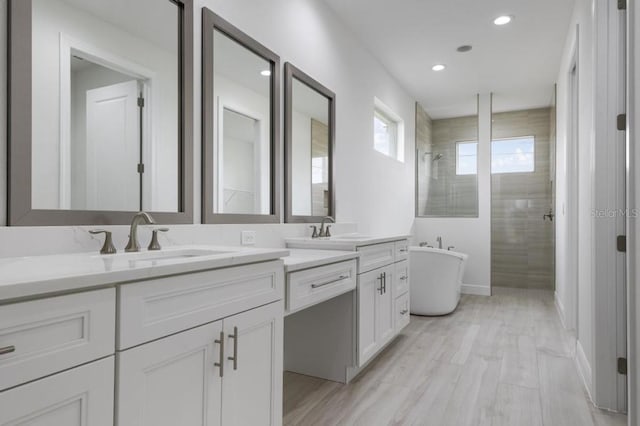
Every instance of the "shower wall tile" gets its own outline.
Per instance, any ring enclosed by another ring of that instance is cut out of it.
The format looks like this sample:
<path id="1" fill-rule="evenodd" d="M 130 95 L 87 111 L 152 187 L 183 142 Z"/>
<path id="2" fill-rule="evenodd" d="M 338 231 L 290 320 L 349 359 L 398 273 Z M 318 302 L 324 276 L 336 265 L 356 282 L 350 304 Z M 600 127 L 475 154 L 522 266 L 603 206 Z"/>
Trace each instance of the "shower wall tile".
<path id="1" fill-rule="evenodd" d="M 493 139 L 527 136 L 535 136 L 535 170 L 531 173 L 492 174 L 492 286 L 498 286 L 543 289 L 554 289 L 553 226 L 549 221 L 543 221 L 543 215 L 548 212 L 552 202 L 551 167 L 551 147 L 550 108 L 493 114 Z"/>

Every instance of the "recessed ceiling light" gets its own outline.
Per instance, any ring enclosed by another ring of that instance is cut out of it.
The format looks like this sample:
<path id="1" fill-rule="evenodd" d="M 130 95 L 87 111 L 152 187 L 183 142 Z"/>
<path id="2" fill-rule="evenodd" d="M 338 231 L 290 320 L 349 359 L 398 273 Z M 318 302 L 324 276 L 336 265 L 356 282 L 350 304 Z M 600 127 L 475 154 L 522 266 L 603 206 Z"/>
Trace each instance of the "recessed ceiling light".
<path id="1" fill-rule="evenodd" d="M 264 70 L 260 72 L 261 75 L 267 77 L 271 75 L 271 71 L 269 70 Z"/>
<path id="2" fill-rule="evenodd" d="M 436 64 L 438 65 L 434 65 L 432 68 L 433 71 L 441 71 L 445 69 L 446 67 L 445 65 L 441 64 Z"/>
<path id="3" fill-rule="evenodd" d="M 459 52 L 463 53 L 468 52 L 472 50 L 472 46 L 470 45 L 461 45 L 463 46 L 459 46 L 456 50 Z"/>
<path id="4" fill-rule="evenodd" d="M 505 25 L 509 23 L 513 20 L 513 16 L 509 15 L 503 15 L 494 19 L 494 24 L 498 26 L 500 26 Z"/>

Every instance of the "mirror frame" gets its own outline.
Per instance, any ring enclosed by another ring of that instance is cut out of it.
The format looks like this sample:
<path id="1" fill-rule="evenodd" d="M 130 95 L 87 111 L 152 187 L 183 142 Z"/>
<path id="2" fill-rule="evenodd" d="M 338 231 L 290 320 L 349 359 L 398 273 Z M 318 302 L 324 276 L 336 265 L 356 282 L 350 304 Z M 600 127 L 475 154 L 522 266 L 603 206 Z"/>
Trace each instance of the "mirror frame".
<path id="1" fill-rule="evenodd" d="M 8 7 L 8 117 L 8 149 L 7 222 L 9 226 L 80 225 L 110 225 L 129 224 L 136 211 L 107 211 L 32 209 L 32 202 L 32 34 L 32 0 L 8 0 Z M 165 0 L 177 5 L 179 16 L 179 31 L 178 86 L 180 93 L 180 109 L 178 119 L 179 138 L 178 175 L 180 179 L 179 186 L 178 212 L 150 212 L 158 223 L 193 223 L 193 0 Z"/>
<path id="2" fill-rule="evenodd" d="M 329 104 L 329 144 L 328 148 L 329 166 L 329 206 L 327 215 L 335 220 L 335 169 L 334 165 L 335 155 L 335 103 L 336 97 L 335 93 L 301 70 L 288 62 L 285 65 L 285 103 L 284 107 L 285 113 L 285 161 L 286 165 L 285 170 L 286 192 L 285 202 L 286 206 L 285 219 L 285 223 L 312 223 L 319 222 L 326 216 L 302 215 L 294 215 L 292 209 L 292 177 L 293 173 L 292 154 L 292 126 L 293 78 L 304 84 L 324 97 L 328 98 Z"/>
<path id="3" fill-rule="evenodd" d="M 280 57 L 275 53 L 206 7 L 202 8 L 202 170 L 202 223 L 211 224 L 272 223 L 280 223 L 280 152 Z M 214 202 L 213 189 L 215 185 L 215 172 L 216 168 L 213 157 L 216 131 L 213 121 L 215 99 L 214 86 L 214 33 L 215 29 L 255 54 L 271 63 L 270 105 L 271 113 L 270 120 L 271 174 L 270 185 L 271 191 L 270 214 L 251 214 L 219 213 L 214 212 Z"/>

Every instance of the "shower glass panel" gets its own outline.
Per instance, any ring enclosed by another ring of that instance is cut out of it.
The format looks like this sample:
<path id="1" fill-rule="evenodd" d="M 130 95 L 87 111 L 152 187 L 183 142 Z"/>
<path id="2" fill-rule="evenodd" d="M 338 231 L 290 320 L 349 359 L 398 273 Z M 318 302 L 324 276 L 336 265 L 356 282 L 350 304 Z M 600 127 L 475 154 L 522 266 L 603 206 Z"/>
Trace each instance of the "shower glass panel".
<path id="1" fill-rule="evenodd" d="M 416 104 L 416 140 L 417 189 L 416 217 L 478 217 L 478 130 L 477 97 L 472 97 L 467 105 L 446 113 L 436 112 L 428 113 L 420 104 Z"/>

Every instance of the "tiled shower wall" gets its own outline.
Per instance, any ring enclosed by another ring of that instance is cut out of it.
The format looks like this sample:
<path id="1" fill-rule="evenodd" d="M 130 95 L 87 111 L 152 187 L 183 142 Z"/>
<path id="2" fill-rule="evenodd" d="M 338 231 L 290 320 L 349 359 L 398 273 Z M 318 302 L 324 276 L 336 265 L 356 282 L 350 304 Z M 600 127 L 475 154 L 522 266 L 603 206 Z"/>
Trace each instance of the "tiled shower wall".
<path id="1" fill-rule="evenodd" d="M 544 289 L 555 289 L 553 252 L 554 230 L 553 222 L 543 219 L 543 215 L 548 212 L 552 205 L 551 148 L 551 108 L 537 109 L 493 114 L 492 139 L 526 136 L 535 136 L 535 171 L 530 173 L 509 173 L 492 175 L 491 264 L 492 286 Z"/>
<path id="2" fill-rule="evenodd" d="M 478 213 L 477 175 L 456 175 L 456 143 L 462 141 L 477 141 L 478 135 L 478 116 L 472 116 L 432 120 L 421 107 L 417 104 L 416 119 L 418 180 L 417 184 L 418 206 L 418 216 L 465 217 L 476 217 Z M 435 156 L 439 154 L 443 155 L 441 159 L 434 161 Z"/>

